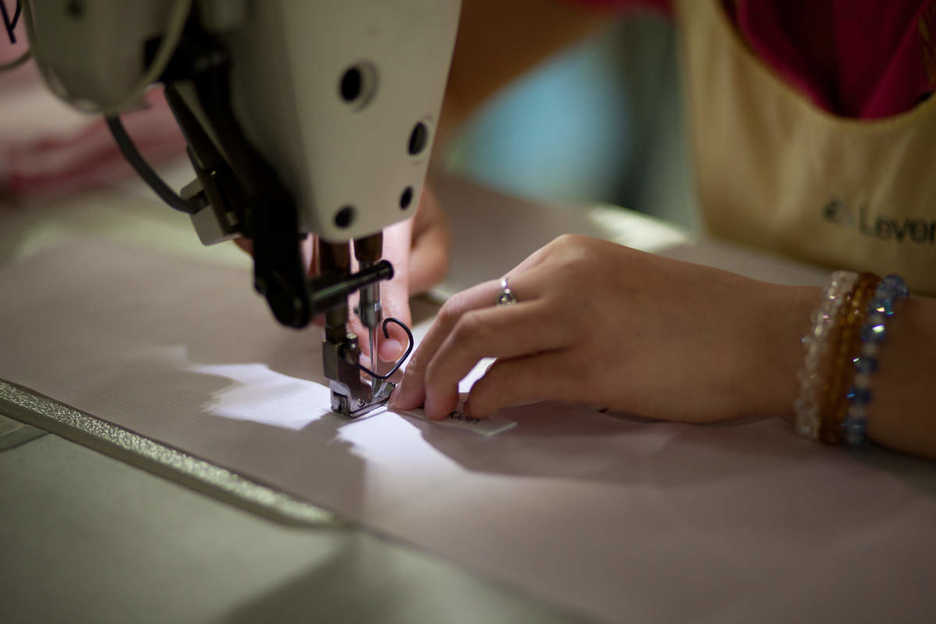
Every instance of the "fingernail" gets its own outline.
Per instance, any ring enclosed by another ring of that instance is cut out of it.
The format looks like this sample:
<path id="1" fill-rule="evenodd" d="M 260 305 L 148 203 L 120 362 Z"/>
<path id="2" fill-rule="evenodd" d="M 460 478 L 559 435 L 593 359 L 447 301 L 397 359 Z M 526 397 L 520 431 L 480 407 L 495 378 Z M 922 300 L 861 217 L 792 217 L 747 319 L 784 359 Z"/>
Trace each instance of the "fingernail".
<path id="1" fill-rule="evenodd" d="M 379 347 L 379 356 L 382 361 L 389 362 L 395 362 L 402 354 L 403 350 L 403 346 L 397 339 L 388 339 L 383 341 L 382 341 Z"/>

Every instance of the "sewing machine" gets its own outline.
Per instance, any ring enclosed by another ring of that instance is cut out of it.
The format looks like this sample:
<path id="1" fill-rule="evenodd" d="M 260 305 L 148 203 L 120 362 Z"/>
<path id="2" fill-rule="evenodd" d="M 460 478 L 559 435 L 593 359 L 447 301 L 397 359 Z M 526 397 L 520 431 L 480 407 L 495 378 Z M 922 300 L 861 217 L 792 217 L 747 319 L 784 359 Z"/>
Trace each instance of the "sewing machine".
<path id="1" fill-rule="evenodd" d="M 278 322 L 301 329 L 321 314 L 325 318 L 323 364 L 330 383 L 333 410 L 350 417 L 361 416 L 386 402 L 394 385 L 377 368 L 378 332 L 396 319 L 383 319 L 378 284 L 393 277 L 393 266 L 383 258 L 382 229 L 411 215 L 418 206 L 455 39 L 461 0 L 140 0 L 116 3 L 110 0 L 26 1 L 21 5 L 32 54 L 47 85 L 58 97 L 89 113 L 104 115 L 122 152 L 137 172 L 169 206 L 188 214 L 200 239 L 206 246 L 241 236 L 253 240 L 254 288 L 265 297 Z M 188 144 L 188 154 L 197 177 L 178 194 L 167 186 L 140 156 L 119 117 L 140 107 L 145 90 L 156 82 L 164 84 L 166 97 Z M 350 295 L 360 292 L 355 312 L 370 333 L 371 368 L 363 367 L 357 336 L 348 330 Z M 301 242 L 311 233 L 317 237 L 318 274 L 310 280 L 301 259 Z"/>

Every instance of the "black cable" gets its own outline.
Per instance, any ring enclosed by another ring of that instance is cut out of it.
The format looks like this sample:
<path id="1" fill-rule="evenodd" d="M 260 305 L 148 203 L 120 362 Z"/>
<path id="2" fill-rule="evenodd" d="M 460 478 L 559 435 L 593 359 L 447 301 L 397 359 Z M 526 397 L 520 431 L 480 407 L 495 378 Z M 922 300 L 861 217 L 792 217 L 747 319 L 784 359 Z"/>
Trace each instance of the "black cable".
<path id="1" fill-rule="evenodd" d="M 106 122 L 117 145 L 127 161 L 154 192 L 167 204 L 174 209 L 187 214 L 193 214 L 198 211 L 199 207 L 186 201 L 168 186 L 144 159 L 127 133 L 119 117 L 119 116 L 106 116 Z"/>
<path id="2" fill-rule="evenodd" d="M 385 338 L 389 338 L 389 332 L 387 326 L 390 323 L 396 324 L 403 329 L 407 336 L 408 341 L 408 345 L 403 356 L 399 358 L 393 367 L 386 373 L 382 375 L 372 371 L 358 362 L 357 368 L 372 377 L 376 379 L 384 381 L 390 378 L 402 365 L 408 357 L 416 344 L 411 330 L 402 322 L 394 317 L 388 317 L 382 322 L 382 327 Z"/>
<path id="3" fill-rule="evenodd" d="M 10 43 L 15 45 L 16 41 L 15 32 L 14 32 L 20 16 L 22 8 L 21 3 L 17 0 L 15 12 L 11 21 L 10 19 L 5 4 L 4 0 L 0 0 L 0 10 Z"/>

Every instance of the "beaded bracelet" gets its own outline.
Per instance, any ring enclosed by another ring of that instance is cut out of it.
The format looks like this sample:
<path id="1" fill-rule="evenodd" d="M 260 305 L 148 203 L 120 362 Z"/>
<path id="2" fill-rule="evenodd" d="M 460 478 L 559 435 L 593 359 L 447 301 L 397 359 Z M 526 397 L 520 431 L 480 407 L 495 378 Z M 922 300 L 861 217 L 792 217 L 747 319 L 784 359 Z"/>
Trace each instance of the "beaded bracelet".
<path id="1" fill-rule="evenodd" d="M 842 425 L 846 417 L 848 407 L 847 390 L 851 385 L 854 372 L 852 361 L 859 353 L 861 329 L 867 314 L 867 308 L 880 281 L 878 276 L 868 273 L 863 273 L 857 278 L 847 302 L 843 306 L 837 321 L 837 333 L 835 337 L 834 349 L 830 349 L 830 361 L 825 398 L 820 415 L 820 439 L 825 443 L 834 445 L 841 443 Z"/>
<path id="2" fill-rule="evenodd" d="M 796 432 L 810 439 L 818 439 L 820 429 L 823 388 L 827 379 L 822 370 L 826 361 L 832 334 L 836 327 L 836 320 L 843 305 L 858 278 L 855 272 L 838 271 L 832 275 L 823 293 L 820 307 L 812 314 L 812 328 L 801 340 L 805 349 L 804 367 L 799 371 L 800 393 L 794 404 Z"/>
<path id="3" fill-rule="evenodd" d="M 909 291 L 904 281 L 900 276 L 891 274 L 885 277 L 878 283 L 873 296 L 866 309 L 867 317 L 860 334 L 860 351 L 853 359 L 853 381 L 847 396 L 848 406 L 847 415 L 842 426 L 844 438 L 850 446 L 858 446 L 864 443 L 867 426 L 868 412 L 872 397 L 871 388 L 871 377 L 878 367 L 877 358 L 880 348 L 887 335 L 886 324 L 888 319 L 894 316 L 895 303 L 909 296 Z"/>

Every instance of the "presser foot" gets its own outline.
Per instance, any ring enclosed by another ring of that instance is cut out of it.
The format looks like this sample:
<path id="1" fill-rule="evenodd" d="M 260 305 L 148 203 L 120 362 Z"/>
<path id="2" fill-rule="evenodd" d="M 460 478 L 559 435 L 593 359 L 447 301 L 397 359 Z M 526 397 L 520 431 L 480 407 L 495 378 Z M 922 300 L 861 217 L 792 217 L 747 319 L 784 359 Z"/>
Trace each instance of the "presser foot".
<path id="1" fill-rule="evenodd" d="M 375 385 L 369 398 L 352 397 L 332 390 L 331 399 L 331 407 L 334 412 L 351 419 L 355 419 L 370 413 L 386 405 L 393 391 L 396 387 L 395 383 L 389 381 L 375 380 Z"/>
<path id="2" fill-rule="evenodd" d="M 388 324 L 396 324 L 407 334 L 408 346 L 401 358 L 386 373 L 380 374 L 360 364 L 360 353 L 357 336 L 350 333 L 328 335 L 323 345 L 323 362 L 325 375 L 328 379 L 331 392 L 331 411 L 352 419 L 360 417 L 386 405 L 397 384 L 392 379 L 399 381 L 402 376 L 399 369 L 414 347 L 415 342 L 411 331 L 404 323 L 392 317 L 383 320 L 381 325 L 385 339 L 389 337 Z M 370 377 L 370 384 L 362 379 L 362 373 Z"/>

